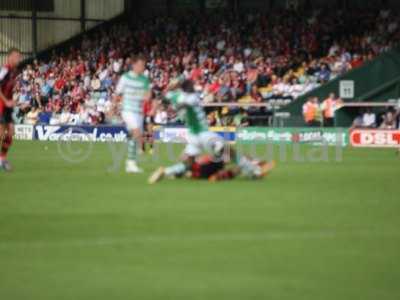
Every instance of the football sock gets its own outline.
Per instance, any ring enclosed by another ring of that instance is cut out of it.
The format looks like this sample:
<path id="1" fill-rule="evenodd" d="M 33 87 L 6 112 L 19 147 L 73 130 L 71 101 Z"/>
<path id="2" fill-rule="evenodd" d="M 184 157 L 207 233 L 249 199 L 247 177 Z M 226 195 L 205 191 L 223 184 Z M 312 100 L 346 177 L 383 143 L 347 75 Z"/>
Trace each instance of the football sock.
<path id="1" fill-rule="evenodd" d="M 6 135 L 2 142 L 0 153 L 0 160 L 2 160 L 6 159 L 10 146 L 11 147 L 13 140 L 12 136 L 8 135 Z"/>
<path id="2" fill-rule="evenodd" d="M 181 176 L 185 173 L 186 169 L 186 165 L 183 163 L 178 163 L 174 165 L 166 168 L 165 171 L 165 175 L 168 176 Z"/>
<path id="3" fill-rule="evenodd" d="M 137 156 L 137 143 L 135 139 L 133 138 L 129 138 L 128 141 L 128 159 L 131 160 L 136 160 Z"/>
<path id="4" fill-rule="evenodd" d="M 237 163 L 242 172 L 243 175 L 250 176 L 254 174 L 259 168 L 259 167 L 253 164 L 247 157 L 243 156 L 238 159 L 238 163 Z"/>

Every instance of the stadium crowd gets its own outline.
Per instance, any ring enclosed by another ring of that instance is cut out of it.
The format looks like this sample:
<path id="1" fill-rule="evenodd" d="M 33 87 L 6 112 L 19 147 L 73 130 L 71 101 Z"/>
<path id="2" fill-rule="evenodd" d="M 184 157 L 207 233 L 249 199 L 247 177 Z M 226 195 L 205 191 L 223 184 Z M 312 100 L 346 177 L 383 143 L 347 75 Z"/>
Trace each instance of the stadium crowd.
<path id="1" fill-rule="evenodd" d="M 396 40 L 400 40 L 399 13 L 386 10 L 376 11 L 312 11 L 307 17 L 288 10 L 271 12 L 267 14 L 246 14 L 239 16 L 215 14 L 205 15 L 189 14 L 179 19 L 169 18 L 156 18 L 137 24 L 132 28 L 125 24 L 119 24 L 84 37 L 78 47 L 72 47 L 62 53 L 56 53 L 47 61 L 35 61 L 25 67 L 19 79 L 14 95 L 18 103 L 16 117 L 21 123 L 80 124 L 120 124 L 119 107 L 113 102 L 115 85 L 121 73 L 129 69 L 131 54 L 140 52 L 148 57 L 146 74 L 151 79 L 154 96 L 156 100 L 172 80 L 183 77 L 192 79 L 198 92 L 205 103 L 220 102 L 260 102 L 285 104 L 343 73 L 360 66 L 391 47 Z M 246 125 L 246 111 L 241 110 L 232 118 L 224 120 L 223 115 L 229 115 L 229 108 L 210 112 L 209 119 L 214 125 L 230 123 L 237 125 Z M 157 123 L 163 124 L 176 120 L 176 114 L 168 107 L 161 106 L 147 112 L 153 114 Z"/>

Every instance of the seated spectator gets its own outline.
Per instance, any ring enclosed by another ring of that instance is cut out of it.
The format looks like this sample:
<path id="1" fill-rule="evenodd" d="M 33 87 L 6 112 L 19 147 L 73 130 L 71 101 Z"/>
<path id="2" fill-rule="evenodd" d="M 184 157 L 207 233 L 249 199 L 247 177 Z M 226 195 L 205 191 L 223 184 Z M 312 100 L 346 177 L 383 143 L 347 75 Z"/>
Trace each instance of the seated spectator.
<path id="1" fill-rule="evenodd" d="M 382 122 L 380 126 L 381 129 L 386 129 L 390 130 L 392 129 L 396 129 L 397 122 L 396 117 L 397 119 L 396 113 L 392 110 L 390 110 L 386 112 L 382 118 Z"/>
<path id="2" fill-rule="evenodd" d="M 25 115 L 24 124 L 32 125 L 36 125 L 38 123 L 39 119 L 39 115 L 41 111 L 38 107 L 34 107 Z"/>
<path id="3" fill-rule="evenodd" d="M 362 116 L 362 127 L 367 128 L 375 128 L 376 126 L 376 117 L 375 113 L 373 113 L 371 109 L 367 109 L 363 115 Z"/>
<path id="4" fill-rule="evenodd" d="M 250 97 L 253 103 L 254 102 L 259 103 L 263 101 L 263 98 L 261 94 L 258 90 L 258 88 L 256 84 L 253 84 L 251 88 L 250 95 Z"/>

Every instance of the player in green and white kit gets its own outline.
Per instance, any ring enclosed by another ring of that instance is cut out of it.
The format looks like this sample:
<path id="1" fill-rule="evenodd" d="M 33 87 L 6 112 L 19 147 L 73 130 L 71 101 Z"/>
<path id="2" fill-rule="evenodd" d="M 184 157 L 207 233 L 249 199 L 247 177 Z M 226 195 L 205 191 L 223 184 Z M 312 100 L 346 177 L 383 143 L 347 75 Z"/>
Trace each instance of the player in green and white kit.
<path id="1" fill-rule="evenodd" d="M 193 158 L 204 152 L 207 152 L 218 158 L 223 154 L 224 144 L 224 140 L 218 134 L 209 131 L 207 119 L 206 115 L 201 105 L 200 99 L 191 87 L 191 84 L 186 81 L 182 85 L 182 90 L 169 91 L 164 97 L 171 103 L 175 110 L 180 111 L 184 111 L 185 123 L 189 131 L 184 152 L 184 158 L 187 159 Z M 190 87 L 186 87 L 187 84 Z"/>
<path id="2" fill-rule="evenodd" d="M 137 166 L 137 150 L 142 138 L 143 122 L 143 100 L 150 98 L 150 81 L 143 73 L 145 69 L 146 63 L 145 57 L 138 56 L 133 59 L 132 70 L 129 71 L 122 75 L 116 87 L 116 93 L 122 102 L 122 110 L 121 115 L 128 131 L 128 155 L 126 163 L 126 173 L 139 173 L 143 171 Z"/>
<path id="3" fill-rule="evenodd" d="M 208 130 L 208 125 L 207 118 L 198 96 L 194 91 L 193 82 L 189 80 L 185 80 L 181 85 L 181 89 L 167 92 L 165 97 L 173 106 L 178 111 L 184 111 L 186 125 L 189 131 L 187 142 L 183 155 L 183 162 L 174 165 L 166 168 L 162 167 L 155 171 L 149 179 L 150 184 L 157 182 L 165 176 L 179 176 L 185 173 L 193 163 L 196 157 L 205 152 L 213 155 L 215 160 L 222 160 L 225 147 L 225 143 L 222 137 L 215 133 Z M 244 156 L 240 156 L 230 147 L 230 156 L 235 164 L 240 168 L 241 172 L 247 176 L 257 175 L 262 172 L 261 168 L 254 165 L 249 159 Z"/>

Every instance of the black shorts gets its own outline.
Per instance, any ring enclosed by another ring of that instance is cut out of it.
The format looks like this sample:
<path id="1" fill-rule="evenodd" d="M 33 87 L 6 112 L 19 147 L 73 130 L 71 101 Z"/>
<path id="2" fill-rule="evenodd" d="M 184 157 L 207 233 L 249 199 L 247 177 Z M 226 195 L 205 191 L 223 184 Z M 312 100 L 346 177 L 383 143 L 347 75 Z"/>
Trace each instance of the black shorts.
<path id="1" fill-rule="evenodd" d="M 146 133 L 148 130 L 148 125 L 153 125 L 154 123 L 154 118 L 150 116 L 145 116 L 143 119 L 143 128 Z"/>
<path id="2" fill-rule="evenodd" d="M 195 163 L 192 167 L 192 174 L 193 178 L 197 178 L 206 179 L 218 172 L 222 170 L 224 167 L 224 162 L 220 161 L 215 161 L 217 162 L 210 162 L 205 164 L 201 164 Z"/>
<path id="3" fill-rule="evenodd" d="M 0 112 L 0 124 L 8 124 L 13 123 L 13 108 L 8 107 L 4 107 L 2 112 Z"/>

